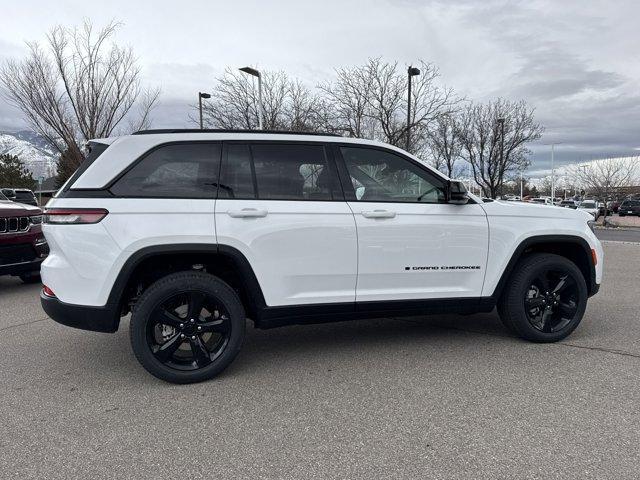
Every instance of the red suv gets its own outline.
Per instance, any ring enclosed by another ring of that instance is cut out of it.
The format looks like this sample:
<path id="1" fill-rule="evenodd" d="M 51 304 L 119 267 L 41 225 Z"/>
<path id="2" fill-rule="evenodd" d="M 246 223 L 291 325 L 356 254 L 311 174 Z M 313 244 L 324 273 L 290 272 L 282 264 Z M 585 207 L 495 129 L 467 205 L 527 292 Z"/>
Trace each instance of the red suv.
<path id="1" fill-rule="evenodd" d="M 12 202 L 0 193 L 0 275 L 11 275 L 18 276 L 26 283 L 39 282 L 40 264 L 49 251 L 47 243 L 42 233 L 42 210 L 37 207 Z"/>

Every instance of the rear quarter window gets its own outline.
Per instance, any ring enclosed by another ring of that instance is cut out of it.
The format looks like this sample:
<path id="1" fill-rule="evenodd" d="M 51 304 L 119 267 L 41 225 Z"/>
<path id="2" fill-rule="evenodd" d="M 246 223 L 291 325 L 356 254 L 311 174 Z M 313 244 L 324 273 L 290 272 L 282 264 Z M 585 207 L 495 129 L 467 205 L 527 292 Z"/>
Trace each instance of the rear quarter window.
<path id="1" fill-rule="evenodd" d="M 158 147 L 147 154 L 136 163 L 127 171 L 111 186 L 110 190 L 114 195 L 124 197 L 169 198 L 214 198 L 217 189 L 221 150 L 221 143 L 194 143 L 192 144 L 170 144 Z"/>

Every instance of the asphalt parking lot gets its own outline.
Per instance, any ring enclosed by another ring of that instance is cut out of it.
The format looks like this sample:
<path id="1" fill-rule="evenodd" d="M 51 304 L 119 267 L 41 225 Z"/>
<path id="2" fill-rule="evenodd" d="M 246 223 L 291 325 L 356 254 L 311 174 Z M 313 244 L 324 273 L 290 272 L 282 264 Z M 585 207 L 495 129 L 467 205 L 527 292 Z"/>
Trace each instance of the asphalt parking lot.
<path id="1" fill-rule="evenodd" d="M 525 478 L 636 479 L 640 470 L 640 317 L 639 298 L 640 244 L 605 243 L 605 280 L 599 295 L 591 299 L 582 325 L 561 344 L 536 345 L 508 336 L 495 314 L 363 321 L 260 331 L 250 328 L 244 350 L 224 374 L 211 382 L 184 386 L 166 384 L 148 375 L 136 362 L 129 347 L 127 323 L 114 335 L 92 333 L 66 328 L 46 319 L 39 306 L 38 285 L 25 286 L 13 278 L 0 278 L 0 468 L 3 478 L 429 478 Z"/>

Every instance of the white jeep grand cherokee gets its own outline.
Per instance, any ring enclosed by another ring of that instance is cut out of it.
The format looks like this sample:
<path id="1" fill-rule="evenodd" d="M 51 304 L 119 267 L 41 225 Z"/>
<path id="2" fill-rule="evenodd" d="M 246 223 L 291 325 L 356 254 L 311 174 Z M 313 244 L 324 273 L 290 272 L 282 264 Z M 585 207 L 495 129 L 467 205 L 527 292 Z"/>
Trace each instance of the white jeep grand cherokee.
<path id="1" fill-rule="evenodd" d="M 509 202 L 484 203 L 451 180 L 398 148 L 370 141 L 324 135 L 229 131 L 158 130 L 92 141 L 90 156 L 46 208 L 44 233 L 52 251 L 42 265 L 42 308 L 58 323 L 94 331 L 115 332 L 122 317 L 131 311 L 130 332 L 132 347 L 140 363 L 152 374 L 169 382 L 186 383 L 212 378 L 230 364 L 242 346 L 247 317 L 259 328 L 369 317 L 498 311 L 506 326 L 523 338 L 537 342 L 552 342 L 565 338 L 580 323 L 589 297 L 598 291 L 602 276 L 602 248 L 592 231 L 589 214 L 569 209 Z"/>

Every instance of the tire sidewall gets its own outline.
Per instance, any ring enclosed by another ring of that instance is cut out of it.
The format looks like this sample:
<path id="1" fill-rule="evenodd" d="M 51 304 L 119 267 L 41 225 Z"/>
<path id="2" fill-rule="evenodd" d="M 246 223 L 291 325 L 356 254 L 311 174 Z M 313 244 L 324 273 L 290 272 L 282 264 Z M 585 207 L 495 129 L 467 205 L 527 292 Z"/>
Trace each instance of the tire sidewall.
<path id="1" fill-rule="evenodd" d="M 169 275 L 155 282 L 144 292 L 133 308 L 130 325 L 130 335 L 132 347 L 137 358 L 144 368 L 158 378 L 173 383 L 190 383 L 202 381 L 212 378 L 225 369 L 235 358 L 242 346 L 246 330 L 244 309 L 235 291 L 228 285 L 218 278 L 211 275 L 199 272 L 183 272 Z M 190 371 L 183 371 L 172 368 L 162 363 L 153 355 L 147 340 L 147 326 L 153 311 L 171 296 L 188 291 L 199 291 L 216 297 L 228 312 L 231 324 L 231 334 L 227 344 L 221 354 L 206 367 Z"/>

